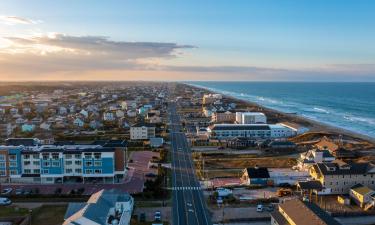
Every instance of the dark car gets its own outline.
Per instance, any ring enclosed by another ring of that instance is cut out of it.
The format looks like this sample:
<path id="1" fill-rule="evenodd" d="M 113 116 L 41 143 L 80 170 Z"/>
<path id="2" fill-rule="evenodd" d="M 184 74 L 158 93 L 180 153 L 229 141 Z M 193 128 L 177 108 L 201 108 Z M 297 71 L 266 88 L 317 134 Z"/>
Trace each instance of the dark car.
<path id="1" fill-rule="evenodd" d="M 139 219 L 140 222 L 145 222 L 146 220 L 146 214 L 145 213 L 141 213 Z"/>

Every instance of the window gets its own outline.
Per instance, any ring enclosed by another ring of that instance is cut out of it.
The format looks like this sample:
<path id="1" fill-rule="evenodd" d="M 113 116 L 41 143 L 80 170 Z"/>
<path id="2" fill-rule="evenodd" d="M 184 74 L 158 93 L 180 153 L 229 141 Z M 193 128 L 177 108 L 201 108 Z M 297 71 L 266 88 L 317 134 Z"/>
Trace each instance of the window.
<path id="1" fill-rule="evenodd" d="M 17 175 L 18 173 L 18 171 L 16 170 L 10 170 L 10 175 Z"/>
<path id="2" fill-rule="evenodd" d="M 47 162 L 43 162 L 43 167 L 49 167 L 50 166 L 50 162 L 46 161 Z"/>
<path id="3" fill-rule="evenodd" d="M 53 162 L 52 165 L 54 167 L 60 167 L 60 162 Z"/>
<path id="4" fill-rule="evenodd" d="M 82 169 L 75 169 L 75 173 L 82 173 Z"/>
<path id="5" fill-rule="evenodd" d="M 73 162 L 71 161 L 65 161 L 65 165 L 72 165 Z"/>
<path id="6" fill-rule="evenodd" d="M 102 170 L 100 169 L 95 169 L 94 172 L 96 174 L 101 174 L 102 172 Z"/>
<path id="7" fill-rule="evenodd" d="M 9 156 L 9 160 L 11 161 L 15 161 L 17 159 L 16 155 L 12 154 L 10 155 Z"/>
<path id="8" fill-rule="evenodd" d="M 52 159 L 57 160 L 59 159 L 59 154 L 57 153 L 52 153 Z"/>
<path id="9" fill-rule="evenodd" d="M 33 161 L 33 165 L 39 166 L 40 165 L 40 161 Z"/>
<path id="10" fill-rule="evenodd" d="M 23 154 L 24 159 L 30 159 L 30 155 L 29 154 L 25 154 L 24 156 Z"/>
<path id="11" fill-rule="evenodd" d="M 71 169 L 67 169 L 66 168 L 65 173 L 69 174 L 73 172 L 73 170 Z"/>
<path id="12" fill-rule="evenodd" d="M 90 153 L 84 153 L 85 160 L 86 159 L 91 159 L 92 158 L 92 154 Z"/>
<path id="13" fill-rule="evenodd" d="M 66 154 L 65 157 L 65 159 L 71 159 L 72 157 L 72 155 L 70 154 Z"/>
<path id="14" fill-rule="evenodd" d="M 0 161 L 5 161 L 5 155 L 0 155 Z"/>
<path id="15" fill-rule="evenodd" d="M 46 170 L 43 170 L 43 174 L 49 174 L 49 170 L 48 169 L 44 169 Z"/>
<path id="16" fill-rule="evenodd" d="M 6 175 L 6 171 L 4 170 L 0 170 L 0 176 L 5 176 Z"/>
<path id="17" fill-rule="evenodd" d="M 47 153 L 46 153 L 42 154 L 43 161 L 44 160 L 50 159 L 49 158 L 49 154 Z"/>
<path id="18" fill-rule="evenodd" d="M 35 174 L 40 174 L 40 169 L 34 169 L 33 172 Z"/>
<path id="19" fill-rule="evenodd" d="M 101 167 L 102 166 L 102 162 L 100 161 L 95 161 L 94 164 L 95 167 Z"/>
<path id="20" fill-rule="evenodd" d="M 24 173 L 27 174 L 31 174 L 31 170 L 29 169 L 24 169 Z"/>
<path id="21" fill-rule="evenodd" d="M 101 159 L 101 153 L 94 153 L 94 158 L 97 159 Z"/>
<path id="22" fill-rule="evenodd" d="M 24 165 L 26 166 L 31 164 L 31 162 L 29 161 L 24 161 Z"/>
<path id="23" fill-rule="evenodd" d="M 34 154 L 33 157 L 35 159 L 39 159 L 40 158 L 39 154 Z"/>
<path id="24" fill-rule="evenodd" d="M 5 168 L 6 166 L 5 162 L 0 162 L 0 168 Z"/>
<path id="25" fill-rule="evenodd" d="M 90 169 L 86 169 L 85 172 L 87 174 L 92 174 L 92 170 Z"/>
<path id="26" fill-rule="evenodd" d="M 85 164 L 86 167 L 91 167 L 92 166 L 92 162 L 90 161 L 86 161 Z"/>
<path id="27" fill-rule="evenodd" d="M 82 165 L 82 162 L 81 161 L 75 161 L 75 165 L 80 165 L 78 166 Z"/>
<path id="28" fill-rule="evenodd" d="M 9 162 L 9 167 L 17 167 L 17 162 Z"/>
<path id="29" fill-rule="evenodd" d="M 75 154 L 75 158 L 77 159 L 81 159 L 81 154 Z"/>

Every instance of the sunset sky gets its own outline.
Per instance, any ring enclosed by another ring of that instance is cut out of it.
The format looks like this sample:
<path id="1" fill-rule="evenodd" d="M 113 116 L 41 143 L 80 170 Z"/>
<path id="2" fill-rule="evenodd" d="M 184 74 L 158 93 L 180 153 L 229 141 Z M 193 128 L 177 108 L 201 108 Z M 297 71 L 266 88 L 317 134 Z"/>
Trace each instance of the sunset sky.
<path id="1" fill-rule="evenodd" d="M 208 1 L 196 0 L 182 1 L 148 0 L 125 1 L 81 0 L 0 0 L 0 81 L 49 80 L 229 80 L 268 81 L 375 81 L 375 1 L 369 0 L 254 0 L 234 1 L 216 0 Z"/>

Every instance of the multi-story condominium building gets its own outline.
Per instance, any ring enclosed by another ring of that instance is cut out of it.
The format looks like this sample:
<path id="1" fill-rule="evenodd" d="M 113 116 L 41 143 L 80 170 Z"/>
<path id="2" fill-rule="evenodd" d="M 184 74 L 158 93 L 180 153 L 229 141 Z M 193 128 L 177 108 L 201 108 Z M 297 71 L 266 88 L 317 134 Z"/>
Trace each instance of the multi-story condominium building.
<path id="1" fill-rule="evenodd" d="M 361 184 L 371 188 L 375 188 L 375 168 L 371 164 L 367 163 L 351 163 L 349 164 L 342 161 L 337 161 L 330 163 L 318 163 L 311 167 L 309 171 L 311 177 L 315 180 L 320 182 L 324 189 L 318 193 L 323 194 L 349 194 L 350 188 L 357 184 Z"/>
<path id="2" fill-rule="evenodd" d="M 207 128 L 208 134 L 210 138 L 219 139 L 230 139 L 236 137 L 240 137 L 259 138 L 263 139 L 274 138 L 284 138 L 291 137 L 295 135 L 294 131 L 286 127 L 280 125 L 258 124 L 215 124 Z"/>
<path id="3" fill-rule="evenodd" d="M 235 116 L 237 115 L 233 112 L 229 111 L 216 111 L 211 114 L 211 121 L 217 123 L 221 123 L 225 122 L 230 123 L 235 121 Z"/>
<path id="4" fill-rule="evenodd" d="M 236 112 L 236 122 L 239 124 L 266 124 L 267 122 L 267 118 L 264 113 L 258 112 Z"/>
<path id="5" fill-rule="evenodd" d="M 44 145 L 26 146 L 22 145 L 14 146 L 5 145 L 0 147 L 0 178 L 1 182 L 39 183 L 61 183 L 69 181 L 72 182 L 83 182 L 92 181 L 108 183 L 120 182 L 124 177 L 126 172 L 125 157 L 126 143 L 123 141 L 107 141 L 100 144 L 82 145 Z"/>
<path id="6" fill-rule="evenodd" d="M 143 123 L 144 124 L 137 124 L 131 127 L 130 130 L 130 136 L 131 140 L 144 140 L 149 139 L 155 137 L 155 127 L 151 125 Z"/>
<path id="7" fill-rule="evenodd" d="M 220 94 L 205 94 L 203 97 L 203 103 L 204 105 L 209 104 L 211 104 L 218 100 L 221 100 L 222 99 L 222 95 Z"/>

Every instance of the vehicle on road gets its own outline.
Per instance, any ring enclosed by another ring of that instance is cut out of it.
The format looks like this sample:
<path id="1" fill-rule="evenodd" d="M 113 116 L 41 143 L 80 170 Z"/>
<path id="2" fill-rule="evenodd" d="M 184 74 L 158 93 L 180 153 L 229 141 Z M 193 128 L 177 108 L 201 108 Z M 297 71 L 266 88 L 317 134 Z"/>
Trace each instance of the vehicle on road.
<path id="1" fill-rule="evenodd" d="M 10 205 L 12 203 L 10 199 L 6 198 L 0 198 L 0 205 L 5 206 L 6 205 Z"/>
<path id="2" fill-rule="evenodd" d="M 187 206 L 192 207 L 192 204 L 189 202 L 187 202 Z"/>
<path id="3" fill-rule="evenodd" d="M 259 204 L 258 206 L 257 204 L 257 208 L 256 211 L 259 212 L 263 212 L 263 205 Z"/>
<path id="4" fill-rule="evenodd" d="M 292 189 L 288 188 L 281 188 L 277 190 L 277 196 L 280 197 L 288 196 L 292 195 L 293 191 Z"/>
<path id="5" fill-rule="evenodd" d="M 161 221 L 161 212 L 160 211 L 156 211 L 154 215 L 155 222 L 156 221 Z"/>
<path id="6" fill-rule="evenodd" d="M 11 188 L 6 188 L 2 190 L 1 195 L 7 195 L 12 194 L 10 193 L 14 190 Z"/>
<path id="7" fill-rule="evenodd" d="M 189 207 L 188 212 L 193 213 L 194 213 L 194 210 L 190 208 Z"/>

